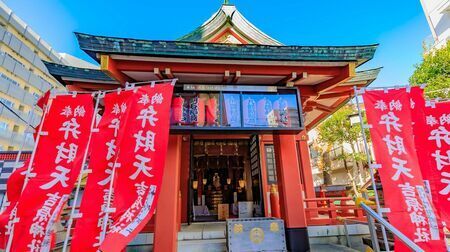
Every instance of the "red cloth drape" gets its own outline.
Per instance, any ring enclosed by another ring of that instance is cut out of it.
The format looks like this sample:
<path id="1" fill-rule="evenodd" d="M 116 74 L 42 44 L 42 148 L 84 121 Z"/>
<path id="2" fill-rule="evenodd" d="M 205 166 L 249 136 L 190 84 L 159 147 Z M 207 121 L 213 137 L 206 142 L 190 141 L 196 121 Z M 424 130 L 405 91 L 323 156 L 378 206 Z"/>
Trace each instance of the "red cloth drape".
<path id="1" fill-rule="evenodd" d="M 89 167 L 92 171 L 87 178 L 82 200 L 79 211 L 83 218 L 77 219 L 72 239 L 71 248 L 72 251 L 80 251 L 93 252 L 97 251 L 101 243 L 101 233 L 105 219 L 105 210 L 107 205 L 109 189 L 112 178 L 113 166 L 119 166 L 115 162 L 117 155 L 119 129 L 123 127 L 124 123 L 124 118 L 130 106 L 130 98 L 133 93 L 132 91 L 120 91 L 106 94 L 104 100 L 105 107 L 103 115 L 98 125 L 98 132 L 94 132 L 91 141 L 90 160 Z M 104 227 L 107 231 L 108 226 Z"/>
<path id="2" fill-rule="evenodd" d="M 169 114 L 173 88 L 170 83 L 152 86 L 139 87 L 132 97 L 127 113 L 123 119 L 124 123 L 118 135 L 118 153 L 117 161 L 121 166 L 118 170 L 116 179 L 114 183 L 114 198 L 113 207 L 117 210 L 112 216 L 113 221 L 109 233 L 100 247 L 101 251 L 120 251 L 138 234 L 153 215 L 160 190 L 168 143 L 169 127 L 170 119 Z M 144 96 L 151 98 L 149 103 L 140 102 Z"/>
<path id="3" fill-rule="evenodd" d="M 90 132 L 91 121 L 93 114 L 93 103 L 91 94 L 79 94 L 74 96 L 70 95 L 59 95 L 51 101 L 49 115 L 43 123 L 43 130 L 46 134 L 41 135 L 33 162 L 33 171 L 36 175 L 29 180 L 19 200 L 17 207 L 17 216 L 20 220 L 14 227 L 12 251 L 37 251 L 48 250 L 52 245 L 53 224 L 58 220 L 62 209 L 72 190 L 80 171 Z"/>
<path id="4" fill-rule="evenodd" d="M 218 102 L 216 98 L 214 97 L 210 97 L 212 98 L 207 99 L 206 108 L 206 117 L 207 125 L 210 126 L 217 126 L 218 120 Z"/>
<path id="5" fill-rule="evenodd" d="M 367 121 L 371 125 L 370 132 L 373 144 L 376 161 L 381 167 L 378 169 L 383 187 L 385 205 L 391 210 L 388 214 L 389 221 L 404 234 L 426 251 L 446 251 L 442 229 L 439 227 L 440 221 L 430 200 L 425 191 L 413 137 L 411 105 L 409 92 L 408 94 L 405 89 L 389 90 L 390 91 L 378 90 L 367 91 L 363 94 L 364 104 L 366 109 Z M 401 240 L 395 239 L 395 251 L 409 251 L 409 249 Z"/>

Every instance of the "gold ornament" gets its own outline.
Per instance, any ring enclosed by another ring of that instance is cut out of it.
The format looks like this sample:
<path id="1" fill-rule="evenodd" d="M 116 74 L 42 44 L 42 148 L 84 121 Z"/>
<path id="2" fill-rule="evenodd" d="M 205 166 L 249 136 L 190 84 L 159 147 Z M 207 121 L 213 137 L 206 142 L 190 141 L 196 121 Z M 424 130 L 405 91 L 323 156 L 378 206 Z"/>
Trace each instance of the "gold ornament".
<path id="1" fill-rule="evenodd" d="M 242 233 L 243 231 L 243 225 L 241 224 L 234 224 L 234 232 L 235 234 Z"/>
<path id="2" fill-rule="evenodd" d="M 279 227 L 278 223 L 274 222 L 273 221 L 270 225 L 270 231 L 273 232 L 277 232 L 279 231 Z"/>
<path id="3" fill-rule="evenodd" d="M 264 239 L 264 232 L 261 228 L 255 227 L 257 228 L 253 228 L 250 232 L 250 240 L 255 244 L 260 244 Z"/>

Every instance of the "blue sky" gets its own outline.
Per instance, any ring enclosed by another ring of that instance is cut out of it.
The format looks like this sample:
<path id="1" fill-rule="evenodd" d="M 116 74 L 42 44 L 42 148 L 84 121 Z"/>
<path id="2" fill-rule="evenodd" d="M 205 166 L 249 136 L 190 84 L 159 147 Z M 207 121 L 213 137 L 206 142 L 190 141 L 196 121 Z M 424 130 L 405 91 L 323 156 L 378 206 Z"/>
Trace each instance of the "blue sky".
<path id="1" fill-rule="evenodd" d="M 287 45 L 351 45 L 381 43 L 373 60 L 360 67 L 359 70 L 381 66 L 385 67 L 373 86 L 389 86 L 406 84 L 414 69 L 413 65 L 421 62 L 422 42 L 431 34 L 419 0 L 385 0 L 367 1 L 345 0 L 341 1 L 331 0 L 280 0 L 276 1 L 262 0 L 257 1 L 245 0 L 230 0 L 253 24 L 271 36 Z M 182 0 L 162 1 L 76 0 L 41 0 L 37 1 L 23 0 L 4 0 L 6 4 L 59 52 L 66 52 L 92 62 L 90 58 L 79 49 L 73 34 L 74 31 L 103 35 L 151 39 L 173 40 L 191 31 L 212 15 L 221 6 L 222 0 L 204 0 L 190 1 Z"/>

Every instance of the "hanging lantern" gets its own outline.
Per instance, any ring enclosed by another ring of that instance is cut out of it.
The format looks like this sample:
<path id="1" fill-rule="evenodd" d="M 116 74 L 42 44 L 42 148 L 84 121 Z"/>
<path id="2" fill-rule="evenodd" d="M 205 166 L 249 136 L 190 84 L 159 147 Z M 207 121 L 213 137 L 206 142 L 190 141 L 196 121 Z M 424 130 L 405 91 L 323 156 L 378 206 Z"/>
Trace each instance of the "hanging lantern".
<path id="1" fill-rule="evenodd" d="M 242 180 L 239 180 L 239 186 L 242 188 L 246 187 L 245 186 L 245 182 L 242 178 Z"/>
<path id="2" fill-rule="evenodd" d="M 226 181 L 229 186 L 231 183 L 231 178 L 227 178 L 227 179 Z"/>
<path id="3" fill-rule="evenodd" d="M 205 185 L 207 184 L 207 179 L 205 177 L 202 181 L 204 186 Z"/>
<path id="4" fill-rule="evenodd" d="M 198 186 L 198 182 L 199 181 L 195 180 L 192 182 L 192 186 L 194 190 L 197 190 Z"/>

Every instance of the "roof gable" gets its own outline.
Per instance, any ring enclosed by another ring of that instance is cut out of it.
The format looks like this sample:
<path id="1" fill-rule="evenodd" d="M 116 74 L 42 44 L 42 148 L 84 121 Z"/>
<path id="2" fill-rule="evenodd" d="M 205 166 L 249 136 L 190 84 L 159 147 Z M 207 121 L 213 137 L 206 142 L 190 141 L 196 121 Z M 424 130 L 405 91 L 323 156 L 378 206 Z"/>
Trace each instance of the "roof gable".
<path id="1" fill-rule="evenodd" d="M 196 42 L 205 42 L 222 43 L 241 44 L 244 42 L 247 44 L 278 45 L 283 45 L 280 42 L 272 38 L 260 30 L 251 23 L 238 11 L 234 5 L 223 4 L 219 10 L 215 13 L 205 22 L 199 27 L 190 33 L 178 39 L 179 41 Z M 224 40 L 223 35 L 227 32 L 229 32 Z"/>

